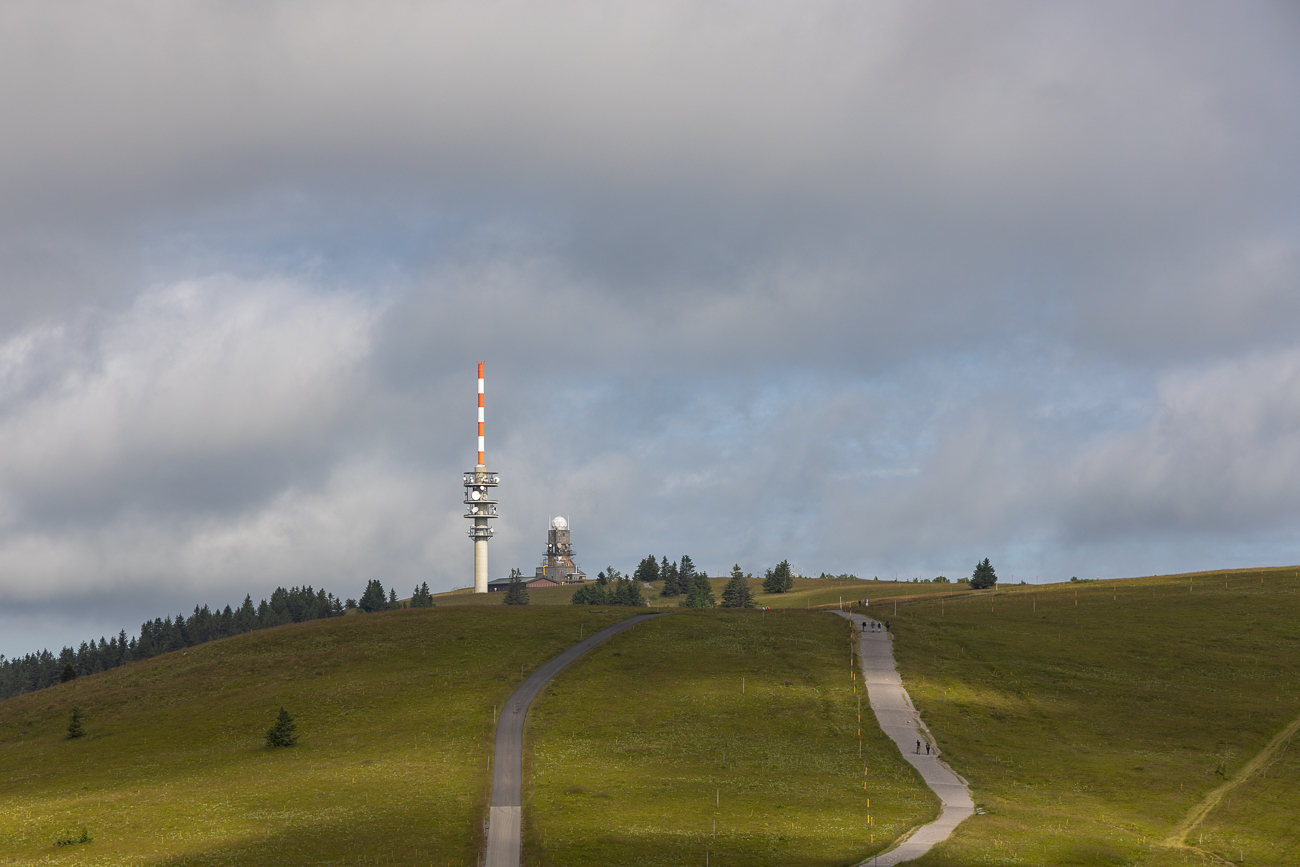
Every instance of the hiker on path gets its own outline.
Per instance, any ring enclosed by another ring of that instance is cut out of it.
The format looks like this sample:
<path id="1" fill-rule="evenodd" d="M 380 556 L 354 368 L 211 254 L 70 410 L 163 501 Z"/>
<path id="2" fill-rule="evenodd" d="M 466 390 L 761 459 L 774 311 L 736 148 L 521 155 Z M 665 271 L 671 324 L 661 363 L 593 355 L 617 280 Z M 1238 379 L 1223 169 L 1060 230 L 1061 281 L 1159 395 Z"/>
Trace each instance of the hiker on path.
<path id="1" fill-rule="evenodd" d="M 921 746 L 921 742 L 918 740 L 916 743 L 916 753 L 919 754 Z"/>
<path id="2" fill-rule="evenodd" d="M 931 751 L 931 745 L 927 742 L 925 746 L 926 746 L 926 756 L 930 755 Z"/>

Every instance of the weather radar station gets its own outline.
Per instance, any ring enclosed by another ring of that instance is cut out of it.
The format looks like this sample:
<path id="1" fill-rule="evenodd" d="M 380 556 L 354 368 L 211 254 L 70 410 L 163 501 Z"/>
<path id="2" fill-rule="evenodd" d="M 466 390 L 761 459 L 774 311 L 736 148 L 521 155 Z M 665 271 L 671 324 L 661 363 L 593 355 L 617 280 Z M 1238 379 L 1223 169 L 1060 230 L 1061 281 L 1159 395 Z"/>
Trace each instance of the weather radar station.
<path id="1" fill-rule="evenodd" d="M 497 506 L 493 490 L 499 483 L 499 477 L 486 468 L 484 445 L 484 363 L 480 361 L 478 367 L 478 457 L 475 469 L 465 472 L 464 480 L 466 512 L 464 516 L 473 522 L 468 534 L 474 544 L 474 593 L 488 593 L 488 541 L 492 538 L 493 530 L 489 525 L 489 520 L 498 517 Z"/>

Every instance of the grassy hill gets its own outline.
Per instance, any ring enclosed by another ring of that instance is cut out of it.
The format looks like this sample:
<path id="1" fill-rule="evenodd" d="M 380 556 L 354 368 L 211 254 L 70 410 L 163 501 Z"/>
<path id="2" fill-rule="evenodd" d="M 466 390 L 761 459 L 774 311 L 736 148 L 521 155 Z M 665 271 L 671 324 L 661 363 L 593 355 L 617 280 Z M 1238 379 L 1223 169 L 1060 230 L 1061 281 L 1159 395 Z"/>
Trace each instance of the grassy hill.
<path id="1" fill-rule="evenodd" d="M 1007 589 L 995 595 L 902 604 L 893 619 L 896 655 L 909 690 L 954 767 L 970 780 L 977 803 L 986 809 L 919 864 L 1191 865 L 1215 858 L 1246 864 L 1295 865 L 1300 856 L 1300 744 L 1279 743 L 1255 768 L 1248 765 L 1300 715 L 1300 569 L 1225 572 Z M 1227 786 L 1218 803 L 1183 838 L 1196 849 L 1169 847 L 1167 839 L 1214 790 Z"/>
<path id="2" fill-rule="evenodd" d="M 398 610 L 277 627 L 180 651 L 0 702 L 0 861 L 19 864 L 174 865 L 410 864 L 473 865 L 480 850 L 493 737 L 493 713 L 525 675 L 579 638 L 632 613 L 626 609 L 558 606 L 505 607 Z M 719 829 L 765 856 L 749 863 L 835 864 L 862 853 L 860 783 L 845 624 L 819 613 L 715 612 L 646 623 L 613 639 L 557 681 L 555 693 L 542 697 L 529 741 L 545 765 L 573 746 L 614 775 L 581 774 L 593 787 L 551 803 L 553 774 L 536 768 L 539 801 L 557 824 L 529 828 L 546 852 L 564 852 L 576 833 L 589 853 L 628 829 L 600 812 L 623 804 L 633 788 L 637 819 L 680 831 L 682 811 L 691 813 L 690 841 L 699 843 L 702 827 L 694 813 L 705 784 L 730 785 L 721 818 L 743 805 L 757 817 L 789 816 L 808 827 L 793 835 L 781 822 L 746 819 Z M 868 737 L 872 792 L 890 793 L 876 809 L 878 826 L 895 832 L 932 811 L 926 794 L 905 764 Z M 302 740 L 292 749 L 269 751 L 261 742 L 282 704 L 296 717 Z M 661 837 L 634 837 L 631 849 L 647 843 L 640 863 L 676 863 L 677 849 L 658 850 Z M 735 744 L 726 768 L 692 767 L 718 745 Z M 64 736 L 73 705 L 84 709 L 87 737 L 71 741 Z M 639 791 L 658 769 L 672 772 L 647 799 Z M 93 842 L 58 846 L 58 837 L 77 837 L 84 826 Z M 743 703 L 729 697 L 744 676 L 751 679 Z M 647 731 L 628 746 L 632 721 Z M 657 751 L 674 743 L 671 759 Z M 624 758 L 639 766 L 617 770 Z"/>
<path id="3" fill-rule="evenodd" d="M 339 618 L 264 630 L 161 656 L 0 703 L 0 854 L 26 864 L 474 864 L 480 841 L 493 731 L 493 704 L 500 706 L 525 674 L 590 631 L 626 617 L 626 612 L 563 608 L 518 610 L 425 610 Z M 290 750 L 267 751 L 261 739 L 283 704 L 296 717 L 302 741 Z M 64 738 L 71 706 L 85 710 L 87 736 L 77 741 Z M 93 843 L 55 847 L 56 837 L 87 827 Z"/>
<path id="4" fill-rule="evenodd" d="M 868 596 L 898 634 L 894 649 L 913 697 L 957 770 L 969 778 L 983 810 L 921 864 L 1183 865 L 1219 861 L 1269 865 L 1300 864 L 1300 748 L 1286 734 L 1300 734 L 1300 570 L 1291 568 L 1003 589 L 990 596 L 938 585 L 810 581 L 785 597 L 759 597 L 791 606 L 764 612 L 681 612 L 622 634 L 564 672 L 535 707 L 528 737 L 526 853 L 537 864 L 702 864 L 705 852 L 719 864 L 848 864 L 868 854 L 867 796 L 877 832 L 886 839 L 933 813 L 933 802 L 866 716 L 862 765 L 857 760 L 857 711 L 844 623 L 803 607 Z M 586 633 L 629 615 L 627 610 L 559 604 L 510 608 L 480 597 L 474 606 L 388 612 L 279 627 L 191 648 L 0 703 L 0 856 L 18 864 L 474 864 L 481 842 L 494 712 L 526 673 Z M 267 751 L 261 739 L 282 704 L 296 716 L 303 740 L 291 750 Z M 85 710 L 87 738 L 64 738 L 72 705 Z M 85 826 L 94 842 L 55 846 Z"/>
<path id="5" fill-rule="evenodd" d="M 824 867 L 857 863 L 909 828 L 936 816 L 938 802 L 879 730 L 863 695 L 863 749 L 859 759 L 858 718 L 861 681 L 851 679 L 847 622 L 821 612 L 791 611 L 686 612 L 640 625 L 621 642 L 601 647 L 566 671 L 530 720 L 526 840 L 529 865 L 659 865 L 704 864 L 706 851 L 714 864 Z M 875 846 L 869 845 L 868 815 L 875 826 Z"/>

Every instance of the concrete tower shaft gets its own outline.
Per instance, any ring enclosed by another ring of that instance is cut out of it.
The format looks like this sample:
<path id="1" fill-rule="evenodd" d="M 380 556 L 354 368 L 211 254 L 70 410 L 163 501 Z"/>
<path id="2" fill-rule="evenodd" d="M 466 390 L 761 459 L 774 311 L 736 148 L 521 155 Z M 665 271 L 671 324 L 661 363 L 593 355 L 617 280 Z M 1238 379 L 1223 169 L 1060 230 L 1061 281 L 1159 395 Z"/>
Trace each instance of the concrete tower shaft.
<path id="1" fill-rule="evenodd" d="M 488 522 L 497 516 L 498 501 L 494 499 L 494 488 L 499 484 L 499 477 L 486 468 L 485 461 L 484 436 L 484 362 L 478 362 L 478 462 L 474 469 L 465 473 L 463 478 L 466 512 L 463 516 L 474 521 L 468 533 L 474 544 L 474 588 L 476 593 L 488 593 L 488 567 L 487 544 L 494 533 Z"/>

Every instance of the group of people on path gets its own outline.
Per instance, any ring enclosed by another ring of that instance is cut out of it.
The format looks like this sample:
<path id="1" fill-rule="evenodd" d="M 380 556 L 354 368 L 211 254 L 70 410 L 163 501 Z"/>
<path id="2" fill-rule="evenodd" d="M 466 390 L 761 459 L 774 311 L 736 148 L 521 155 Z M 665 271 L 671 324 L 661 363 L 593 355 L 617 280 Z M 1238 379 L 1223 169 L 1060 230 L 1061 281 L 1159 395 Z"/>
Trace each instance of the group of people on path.
<path id="1" fill-rule="evenodd" d="M 862 624 L 862 630 L 864 633 L 869 631 L 873 633 L 883 631 L 888 633 L 890 625 L 888 620 L 882 624 L 873 620 L 864 620 Z M 868 625 L 871 628 L 868 630 Z"/>
<path id="2" fill-rule="evenodd" d="M 928 741 L 924 743 L 925 754 L 930 756 L 931 752 L 931 746 Z M 917 754 L 920 754 L 922 746 L 922 741 L 918 740 L 916 742 L 916 750 Z"/>

